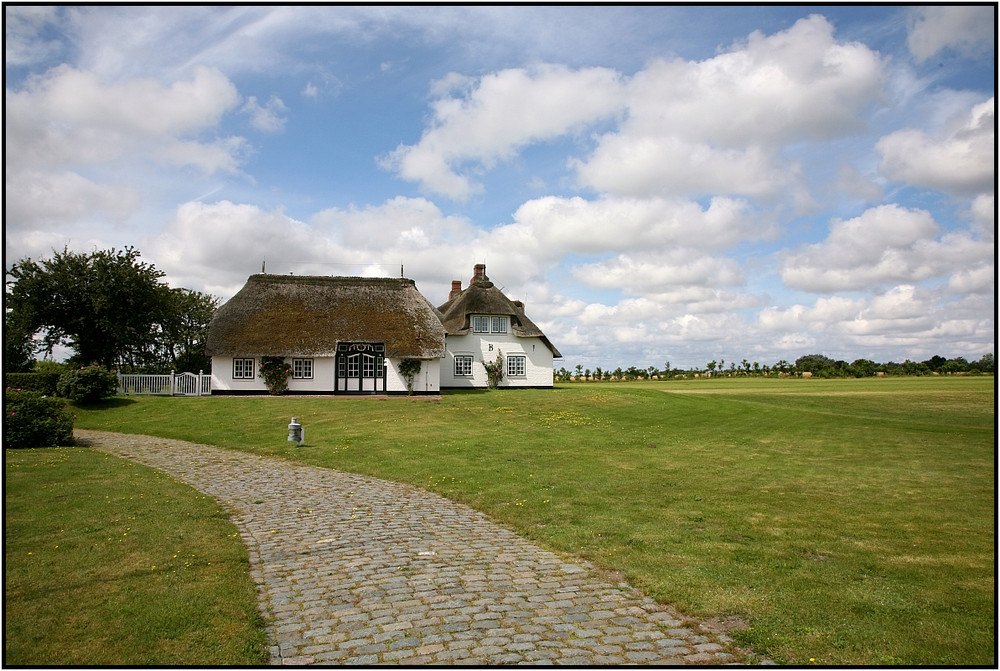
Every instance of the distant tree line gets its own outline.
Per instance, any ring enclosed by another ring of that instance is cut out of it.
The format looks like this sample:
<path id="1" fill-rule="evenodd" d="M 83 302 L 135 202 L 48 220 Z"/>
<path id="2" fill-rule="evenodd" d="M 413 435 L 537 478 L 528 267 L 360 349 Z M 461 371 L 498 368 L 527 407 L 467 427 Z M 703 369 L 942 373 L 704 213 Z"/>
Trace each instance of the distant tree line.
<path id="1" fill-rule="evenodd" d="M 841 360 L 835 360 L 821 354 L 812 354 L 801 356 L 792 363 L 782 360 L 770 365 L 751 362 L 743 358 L 739 363 L 730 361 L 727 368 L 725 359 L 709 361 L 703 369 L 675 369 L 668 360 L 662 370 L 652 366 L 645 368 L 630 366 L 626 368 L 618 367 L 613 370 L 596 367 L 592 370 L 578 364 L 573 371 L 563 367 L 555 371 L 556 381 L 596 381 L 687 378 L 697 376 L 730 377 L 763 377 L 800 376 L 805 373 L 818 378 L 857 378 L 884 375 L 898 375 L 915 376 L 940 374 L 995 374 L 995 362 L 993 353 L 983 355 L 978 361 L 971 362 L 962 357 L 948 359 L 937 355 L 923 362 L 913 362 L 908 359 L 901 363 L 891 362 L 879 363 L 866 359 L 857 359 L 851 363 Z"/>
<path id="2" fill-rule="evenodd" d="M 30 372 L 36 368 L 35 355 L 42 354 L 48 359 L 57 345 L 69 346 L 74 352 L 67 363 L 73 366 L 97 365 L 125 372 L 197 371 L 210 369 L 210 360 L 205 354 L 207 327 L 219 303 L 216 297 L 183 288 L 171 288 L 160 280 L 165 274 L 139 259 L 141 252 L 131 247 L 121 250 L 100 250 L 85 254 L 64 250 L 45 260 L 20 259 L 6 274 L 3 367 L 5 373 Z"/>

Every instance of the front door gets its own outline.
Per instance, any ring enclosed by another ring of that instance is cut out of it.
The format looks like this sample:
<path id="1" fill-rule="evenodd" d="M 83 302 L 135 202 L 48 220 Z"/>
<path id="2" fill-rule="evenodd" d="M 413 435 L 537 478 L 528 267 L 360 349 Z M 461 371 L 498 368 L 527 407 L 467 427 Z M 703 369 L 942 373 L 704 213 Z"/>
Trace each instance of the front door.
<path id="1" fill-rule="evenodd" d="M 385 393 L 386 376 L 385 369 L 385 346 L 380 343 L 338 343 L 335 388 L 338 393 L 355 394 L 376 394 Z"/>

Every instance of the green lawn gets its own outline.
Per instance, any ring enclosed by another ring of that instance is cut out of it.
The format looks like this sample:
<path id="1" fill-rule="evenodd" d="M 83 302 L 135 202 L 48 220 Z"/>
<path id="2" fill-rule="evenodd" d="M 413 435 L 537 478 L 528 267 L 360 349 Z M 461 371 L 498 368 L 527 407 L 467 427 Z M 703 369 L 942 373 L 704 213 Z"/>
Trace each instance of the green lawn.
<path id="1" fill-rule="evenodd" d="M 418 485 L 474 506 L 531 539 L 590 560 L 696 617 L 740 615 L 750 627 L 735 637 L 776 661 L 797 664 L 995 665 L 995 449 L 994 380 L 991 376 L 841 380 L 733 379 L 557 385 L 556 389 L 445 393 L 441 400 L 283 397 L 133 398 L 115 400 L 100 409 L 78 409 L 77 427 L 152 434 L 219 445 Z M 306 428 L 306 445 L 300 448 L 286 441 L 286 426 L 294 414 Z"/>
<path id="2" fill-rule="evenodd" d="M 210 498 L 153 470 L 82 447 L 5 450 L 4 507 L 4 558 L 5 572 L 4 663 L 23 666 L 252 665 L 266 663 L 266 636 L 256 603 L 256 592 L 248 571 L 247 552 L 226 514 Z"/>

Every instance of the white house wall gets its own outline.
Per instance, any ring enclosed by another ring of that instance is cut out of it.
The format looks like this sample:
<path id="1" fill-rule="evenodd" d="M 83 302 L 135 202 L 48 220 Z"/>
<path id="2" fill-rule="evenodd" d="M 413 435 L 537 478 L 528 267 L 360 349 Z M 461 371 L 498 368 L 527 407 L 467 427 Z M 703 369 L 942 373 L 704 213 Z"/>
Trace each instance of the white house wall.
<path id="1" fill-rule="evenodd" d="M 537 337 L 522 338 L 510 333 L 506 334 L 472 334 L 455 336 L 449 335 L 446 339 L 446 355 L 440 365 L 441 388 L 485 388 L 488 383 L 483 361 L 495 361 L 498 351 L 502 352 L 505 358 L 511 354 L 522 354 L 526 356 L 526 375 L 522 377 L 509 377 L 506 373 L 506 362 L 501 387 L 553 387 L 553 360 L 552 351 Z M 471 354 L 473 358 L 472 376 L 454 376 L 456 354 Z"/>
<path id="2" fill-rule="evenodd" d="M 233 379 L 233 357 L 212 356 L 211 387 L 213 391 L 233 391 L 237 392 L 262 391 L 266 392 L 266 386 L 262 378 L 256 376 L 252 379 Z M 254 366 L 256 371 L 260 364 L 259 358 L 256 358 Z"/>
<path id="3" fill-rule="evenodd" d="M 252 379 L 233 379 L 233 357 L 216 356 L 212 358 L 211 386 L 214 391 L 225 392 L 246 392 L 267 393 L 267 388 L 263 378 L 259 377 L 259 373 Z M 309 379 L 288 378 L 288 392 L 327 394 L 334 393 L 335 377 L 335 357 L 305 357 L 313 359 L 313 377 Z M 437 359 L 422 361 L 421 371 L 414 377 L 413 392 L 438 394 L 440 390 L 440 382 L 441 360 Z M 406 383 L 398 371 L 399 359 L 388 358 L 386 369 L 386 392 L 391 393 L 407 393 Z M 255 360 L 255 371 L 259 370 L 260 359 L 258 356 Z M 290 366 L 291 357 L 285 357 Z"/>
<path id="4" fill-rule="evenodd" d="M 440 379 L 441 363 L 440 359 L 432 359 L 428 360 L 421 360 L 421 370 L 414 376 L 413 385 L 413 394 L 419 394 L 427 393 L 434 394 L 439 393 L 441 388 Z M 406 381 L 399 373 L 398 368 L 401 359 L 387 358 L 388 364 L 386 375 L 386 386 L 389 392 L 407 392 Z"/>

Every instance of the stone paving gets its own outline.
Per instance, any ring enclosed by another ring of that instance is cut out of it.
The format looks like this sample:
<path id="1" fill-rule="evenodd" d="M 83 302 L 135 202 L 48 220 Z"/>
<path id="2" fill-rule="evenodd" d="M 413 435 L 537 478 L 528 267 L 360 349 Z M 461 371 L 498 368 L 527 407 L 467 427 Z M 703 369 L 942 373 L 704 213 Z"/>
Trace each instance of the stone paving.
<path id="1" fill-rule="evenodd" d="M 93 447 L 154 468 L 187 483 L 228 507 L 249 551 L 252 576 L 257 585 L 260 607 L 270 626 L 272 664 L 399 665 L 446 664 L 469 665 L 532 664 L 589 665 L 649 664 L 657 665 L 762 663 L 740 652 L 726 635 L 690 620 L 623 583 L 611 584 L 583 562 L 547 551 L 502 528 L 477 511 L 416 487 L 219 448 L 163 438 L 77 430 L 76 435 Z"/>

